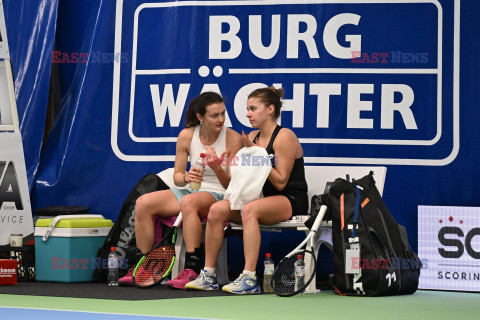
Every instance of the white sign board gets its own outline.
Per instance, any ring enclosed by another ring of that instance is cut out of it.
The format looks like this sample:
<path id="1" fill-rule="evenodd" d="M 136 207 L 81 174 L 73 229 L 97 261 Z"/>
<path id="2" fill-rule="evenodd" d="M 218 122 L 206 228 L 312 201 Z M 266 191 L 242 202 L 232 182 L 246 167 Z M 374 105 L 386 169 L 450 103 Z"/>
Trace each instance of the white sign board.
<path id="1" fill-rule="evenodd" d="M 419 256 L 424 264 L 420 276 L 419 289 L 431 289 L 461 291 L 480 291 L 480 207 L 451 207 L 429 206 L 418 206 L 418 246 Z"/>
<path id="2" fill-rule="evenodd" d="M 26 172 L 21 136 L 20 132 L 2 132 L 0 135 L 0 245 L 5 245 L 9 244 L 10 234 L 23 234 L 24 243 L 33 240 L 33 223 Z"/>

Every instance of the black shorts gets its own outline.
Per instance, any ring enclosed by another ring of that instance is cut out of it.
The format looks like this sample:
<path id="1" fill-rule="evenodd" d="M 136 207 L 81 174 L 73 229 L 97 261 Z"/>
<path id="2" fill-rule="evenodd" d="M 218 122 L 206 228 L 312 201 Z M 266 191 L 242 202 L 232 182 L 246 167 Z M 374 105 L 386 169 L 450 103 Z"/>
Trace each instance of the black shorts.
<path id="1" fill-rule="evenodd" d="M 307 215 L 308 213 L 308 196 L 306 192 L 294 192 L 296 193 L 292 193 L 285 195 L 290 202 L 292 209 L 292 216 L 301 215 Z"/>

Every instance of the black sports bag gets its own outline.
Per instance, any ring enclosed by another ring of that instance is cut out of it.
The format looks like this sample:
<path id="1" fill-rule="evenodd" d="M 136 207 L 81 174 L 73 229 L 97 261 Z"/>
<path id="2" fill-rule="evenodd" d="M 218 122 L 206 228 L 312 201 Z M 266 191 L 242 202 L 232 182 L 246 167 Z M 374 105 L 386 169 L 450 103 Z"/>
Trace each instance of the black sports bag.
<path id="1" fill-rule="evenodd" d="M 119 277 L 125 276 L 129 268 L 134 267 L 142 256 L 141 251 L 137 249 L 135 235 L 135 212 L 134 212 L 136 200 L 141 196 L 148 193 L 156 191 L 169 189 L 162 179 L 155 174 L 151 173 L 140 179 L 130 192 L 125 201 L 116 220 L 105 241 L 103 246 L 98 250 L 97 257 L 101 259 L 101 263 L 97 263 L 97 268 L 94 272 L 94 278 L 99 281 L 106 281 L 108 272 L 107 263 L 108 255 L 111 251 L 111 247 L 116 247 L 122 262 L 119 269 Z"/>
<path id="2" fill-rule="evenodd" d="M 406 229 L 397 223 L 384 203 L 375 185 L 372 172 L 358 181 L 351 182 L 343 179 L 337 179 L 329 189 L 329 204 L 332 214 L 333 242 L 335 273 L 331 280 L 336 292 L 342 295 L 381 296 L 407 294 L 411 294 L 417 291 L 421 265 L 417 255 L 409 247 Z"/>

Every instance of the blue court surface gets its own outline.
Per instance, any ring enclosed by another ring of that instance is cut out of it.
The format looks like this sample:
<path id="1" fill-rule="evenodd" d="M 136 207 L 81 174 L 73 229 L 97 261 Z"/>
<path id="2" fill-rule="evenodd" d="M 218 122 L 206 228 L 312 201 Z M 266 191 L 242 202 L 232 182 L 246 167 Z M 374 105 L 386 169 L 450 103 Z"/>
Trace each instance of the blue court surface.
<path id="1" fill-rule="evenodd" d="M 203 319 L 201 318 L 166 317 L 160 316 L 132 315 L 132 314 L 104 313 L 93 312 L 71 311 L 27 308 L 16 308 L 0 307 L 0 319 L 10 319 L 21 320 L 25 319 L 46 320 L 57 319 L 82 320 L 86 319 L 93 320 L 102 320 L 113 319 L 120 320 L 124 319 L 133 320 L 165 320 L 196 319 Z"/>

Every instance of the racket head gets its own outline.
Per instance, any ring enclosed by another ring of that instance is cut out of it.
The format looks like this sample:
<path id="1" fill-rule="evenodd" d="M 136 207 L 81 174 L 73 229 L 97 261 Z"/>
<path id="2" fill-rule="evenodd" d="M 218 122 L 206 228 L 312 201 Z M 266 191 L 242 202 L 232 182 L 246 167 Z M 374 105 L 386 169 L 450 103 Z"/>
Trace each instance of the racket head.
<path id="1" fill-rule="evenodd" d="M 300 249 L 292 252 L 282 259 L 275 269 L 271 279 L 271 285 L 274 293 L 280 296 L 286 297 L 295 295 L 304 290 L 309 285 L 316 273 L 316 260 L 314 252 L 310 250 Z M 305 276 L 304 285 L 297 288 L 295 288 L 295 264 L 298 254 L 301 254 L 305 263 Z"/>
<path id="2" fill-rule="evenodd" d="M 133 281 L 137 287 L 148 288 L 160 283 L 163 279 L 169 275 L 175 261 L 175 246 L 170 244 L 166 243 L 164 244 L 159 244 L 154 248 L 138 262 L 133 275 Z"/>

